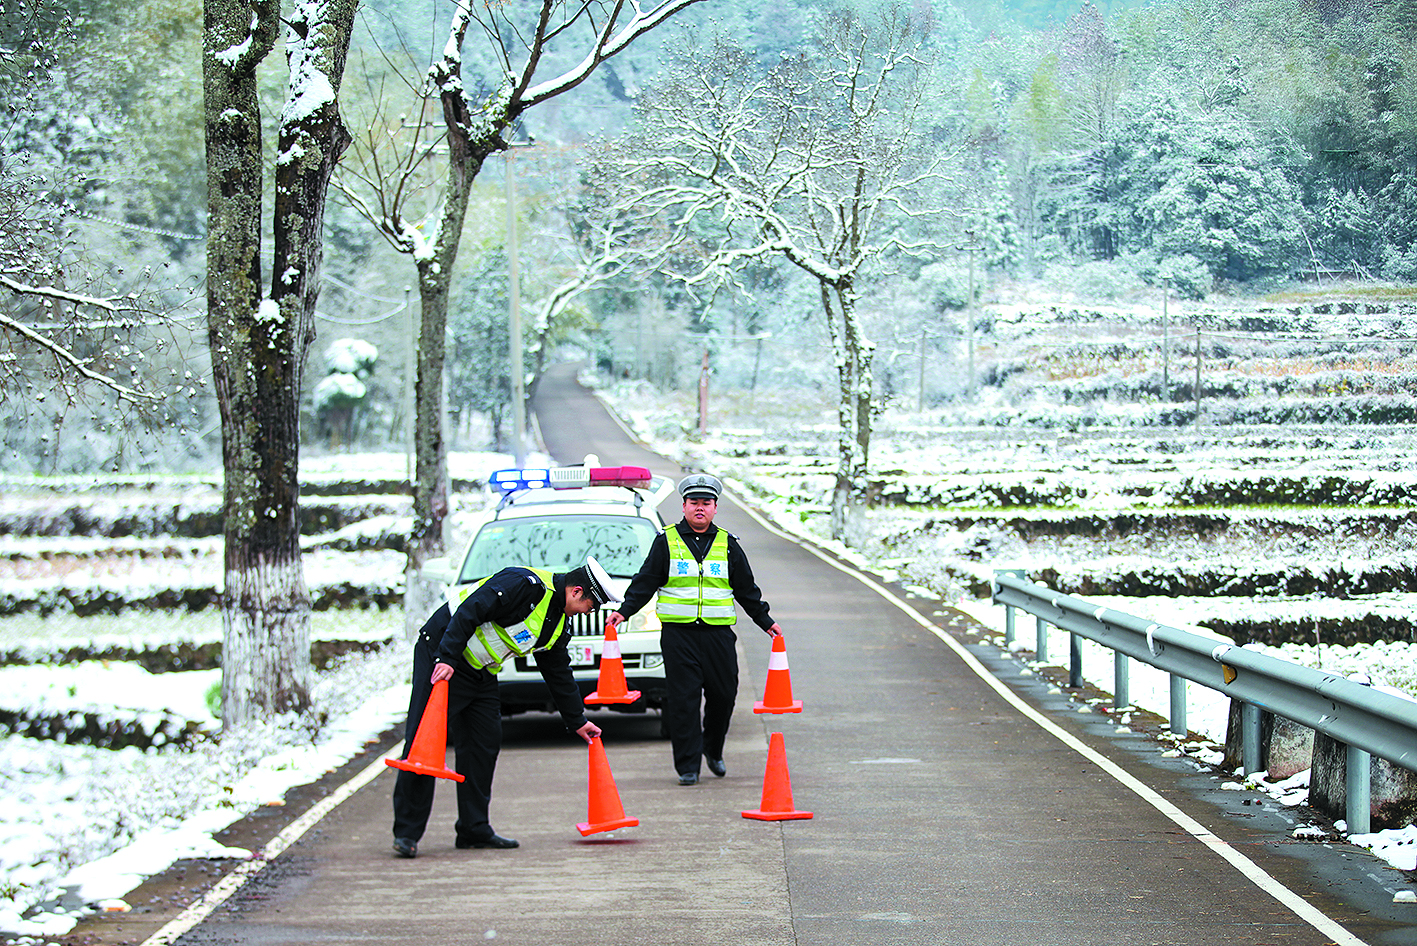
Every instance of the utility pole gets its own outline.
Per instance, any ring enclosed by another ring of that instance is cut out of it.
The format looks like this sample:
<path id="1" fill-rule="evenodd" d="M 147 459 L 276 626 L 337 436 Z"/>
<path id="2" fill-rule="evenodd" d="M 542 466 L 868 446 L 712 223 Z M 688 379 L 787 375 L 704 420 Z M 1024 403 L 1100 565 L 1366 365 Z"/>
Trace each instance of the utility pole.
<path id="1" fill-rule="evenodd" d="M 417 326 L 411 306 L 411 287 L 406 286 L 404 292 L 404 305 L 408 318 L 408 342 L 406 347 L 404 396 L 405 426 L 407 450 L 406 461 L 406 473 L 410 486 L 411 494 L 414 481 L 416 443 L 415 438 L 415 416 L 414 393 L 416 373 Z"/>
<path id="2" fill-rule="evenodd" d="M 752 337 L 756 342 L 752 378 L 750 384 L 750 397 L 749 404 L 750 410 L 754 409 L 756 404 L 756 384 L 758 379 L 763 342 L 767 338 L 771 337 L 771 333 L 761 332 Z"/>
<path id="3" fill-rule="evenodd" d="M 972 402 L 976 395 L 975 290 L 974 292 L 974 265 L 975 253 L 983 248 L 975 243 L 975 230 L 965 230 L 968 243 L 961 245 L 956 245 L 956 250 L 967 251 L 969 255 L 968 271 L 967 330 L 968 358 L 967 399 Z"/>
<path id="4" fill-rule="evenodd" d="M 1162 322 L 1163 334 L 1162 357 L 1162 377 L 1160 399 L 1163 404 L 1169 400 L 1169 334 L 1168 313 L 1169 291 L 1169 277 L 1163 277 L 1163 293 Z"/>
<path id="5" fill-rule="evenodd" d="M 927 332 L 923 327 L 920 336 L 919 370 L 918 412 L 924 413 L 925 386 L 925 372 L 926 340 Z"/>
<path id="6" fill-rule="evenodd" d="M 702 435 L 707 433 L 708 402 L 709 392 L 709 349 L 706 343 L 704 350 L 699 383 L 699 431 Z"/>
<path id="7" fill-rule="evenodd" d="M 513 157 L 516 147 L 531 147 L 535 141 L 529 137 L 525 143 L 510 141 L 504 155 L 505 169 L 507 249 L 509 277 L 509 362 L 513 419 L 513 449 L 517 468 L 525 466 L 526 453 L 525 434 L 526 428 L 523 360 L 519 284 L 519 263 L 513 164 Z"/>
<path id="8" fill-rule="evenodd" d="M 1199 325 L 1196 330 L 1195 355 L 1195 402 L 1196 406 L 1195 415 L 1195 424 L 1199 427 L 1201 416 L 1201 402 L 1202 394 L 1201 390 L 1202 376 L 1201 330 Z"/>

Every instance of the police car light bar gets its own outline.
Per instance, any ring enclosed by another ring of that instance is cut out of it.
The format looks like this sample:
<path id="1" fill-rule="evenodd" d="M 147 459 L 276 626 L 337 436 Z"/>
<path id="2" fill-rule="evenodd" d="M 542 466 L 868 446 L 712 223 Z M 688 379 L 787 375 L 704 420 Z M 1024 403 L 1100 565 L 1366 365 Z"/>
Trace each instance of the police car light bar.
<path id="1" fill-rule="evenodd" d="M 648 488 L 651 483 L 651 474 L 647 468 L 632 466 L 615 467 L 570 467 L 547 469 L 512 469 L 495 471 L 490 478 L 490 485 L 504 493 L 541 488 L 563 489 L 578 488 L 589 486 L 617 486 L 631 488 Z"/>

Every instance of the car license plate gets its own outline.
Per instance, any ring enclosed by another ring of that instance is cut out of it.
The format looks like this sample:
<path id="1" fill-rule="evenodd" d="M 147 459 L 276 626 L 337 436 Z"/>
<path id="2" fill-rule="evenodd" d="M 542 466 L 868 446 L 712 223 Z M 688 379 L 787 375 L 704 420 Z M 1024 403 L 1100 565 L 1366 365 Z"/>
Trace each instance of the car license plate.
<path id="1" fill-rule="evenodd" d="M 593 646 L 589 644 L 570 644 L 568 648 L 572 667 L 592 666 L 595 662 L 595 656 Z"/>

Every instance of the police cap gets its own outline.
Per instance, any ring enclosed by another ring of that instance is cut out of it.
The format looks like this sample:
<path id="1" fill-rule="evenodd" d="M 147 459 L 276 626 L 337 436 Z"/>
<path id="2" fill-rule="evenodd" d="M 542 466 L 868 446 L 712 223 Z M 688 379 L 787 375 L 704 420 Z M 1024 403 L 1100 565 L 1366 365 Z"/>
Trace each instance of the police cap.
<path id="1" fill-rule="evenodd" d="M 587 576 L 587 589 L 598 607 L 602 607 L 608 604 L 618 604 L 623 600 L 610 587 L 609 575 L 594 557 L 588 556 L 585 565 Z"/>
<path id="2" fill-rule="evenodd" d="M 700 473 L 687 476 L 678 483 L 678 490 L 682 498 L 686 500 L 693 498 L 705 498 L 717 501 L 722 490 L 722 484 L 718 478 L 708 474 Z"/>

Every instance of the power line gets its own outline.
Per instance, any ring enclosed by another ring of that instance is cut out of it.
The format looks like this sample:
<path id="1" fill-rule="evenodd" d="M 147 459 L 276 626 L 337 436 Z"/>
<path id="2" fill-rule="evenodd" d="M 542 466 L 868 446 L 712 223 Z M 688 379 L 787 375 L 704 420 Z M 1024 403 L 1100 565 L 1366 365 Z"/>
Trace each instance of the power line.
<path id="1" fill-rule="evenodd" d="M 323 278 L 331 283 L 356 294 L 363 298 L 374 301 L 401 305 L 405 304 L 404 300 L 374 295 L 345 282 L 327 272 L 323 274 Z"/>
<path id="2" fill-rule="evenodd" d="M 381 315 L 365 319 L 348 319 L 331 316 L 317 310 L 315 314 L 318 319 L 334 324 L 349 326 L 366 326 L 386 321 L 403 312 L 409 307 L 409 290 L 406 289 L 404 298 L 400 299 L 378 296 L 355 287 L 327 273 L 323 278 L 363 299 L 393 305 L 393 308 Z"/>
<path id="3" fill-rule="evenodd" d="M 198 241 L 205 240 L 205 234 L 196 235 L 181 233 L 174 231 L 127 222 L 80 210 L 71 206 L 64 207 L 68 214 L 122 229 L 140 232 L 188 241 Z"/>

